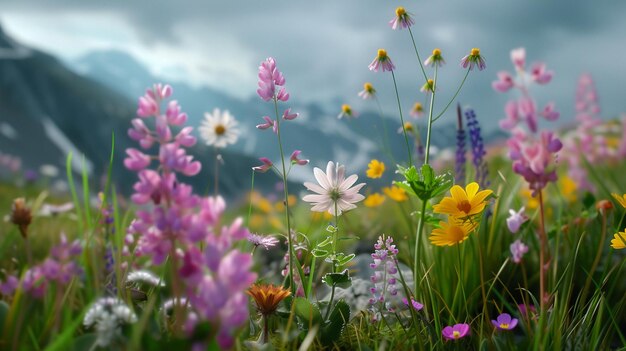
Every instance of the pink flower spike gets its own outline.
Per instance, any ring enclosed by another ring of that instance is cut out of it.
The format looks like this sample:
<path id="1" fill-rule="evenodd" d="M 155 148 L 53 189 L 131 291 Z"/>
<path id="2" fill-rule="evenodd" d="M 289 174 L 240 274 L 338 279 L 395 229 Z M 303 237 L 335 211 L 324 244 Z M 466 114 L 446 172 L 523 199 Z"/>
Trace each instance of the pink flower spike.
<path id="1" fill-rule="evenodd" d="M 129 169 L 133 171 L 138 171 L 146 168 L 150 164 L 151 160 L 149 156 L 133 148 L 128 148 L 126 152 L 128 156 L 124 161 L 124 165 Z"/>
<path id="2" fill-rule="evenodd" d="M 508 228 L 512 233 L 516 233 L 520 230 L 521 225 L 529 219 L 527 215 L 526 217 L 525 211 L 525 207 L 521 207 L 521 209 L 517 212 L 512 209 L 509 210 L 510 215 L 506 220 Z"/>
<path id="3" fill-rule="evenodd" d="M 288 109 L 284 111 L 282 118 L 286 120 L 292 120 L 298 117 L 299 115 L 299 113 L 291 113 L 291 108 L 288 108 Z"/>
<path id="4" fill-rule="evenodd" d="M 546 84 L 550 82 L 554 73 L 552 71 L 548 71 L 547 72 L 545 63 L 534 63 L 531 69 L 531 76 L 533 80 L 539 84 Z"/>
<path id="5" fill-rule="evenodd" d="M 503 71 L 501 71 L 497 73 L 498 77 L 497 81 L 492 82 L 492 85 L 493 89 L 497 91 L 502 93 L 506 92 L 511 89 L 514 85 L 514 83 L 513 78 L 509 72 Z"/>
<path id="6" fill-rule="evenodd" d="M 262 157 L 258 159 L 264 164 L 252 168 L 253 170 L 258 172 L 263 173 L 267 172 L 269 169 L 273 167 L 273 163 L 269 159 L 265 157 Z"/>
<path id="7" fill-rule="evenodd" d="M 557 120 L 560 116 L 560 113 L 554 109 L 555 105 L 554 102 L 549 102 L 544 108 L 541 114 L 545 119 L 549 121 L 553 121 Z"/>
<path id="8" fill-rule="evenodd" d="M 192 130 L 193 132 L 193 127 L 189 126 L 183 128 L 175 138 L 174 140 L 180 145 L 187 147 L 192 147 L 196 142 L 196 138 L 191 135 Z"/>
<path id="9" fill-rule="evenodd" d="M 511 60 L 518 71 L 524 70 L 525 64 L 526 55 L 525 48 L 521 47 L 516 49 L 511 50 L 510 56 Z"/>
<path id="10" fill-rule="evenodd" d="M 296 150 L 291 154 L 290 159 L 292 164 L 303 165 L 305 165 L 309 163 L 309 160 L 307 159 L 298 159 L 298 155 L 299 156 L 301 152 L 300 150 Z"/>
<path id="11" fill-rule="evenodd" d="M 158 114 L 159 107 L 157 102 L 151 97 L 146 95 L 139 98 L 138 105 L 137 115 L 140 117 L 147 117 L 152 116 Z"/>

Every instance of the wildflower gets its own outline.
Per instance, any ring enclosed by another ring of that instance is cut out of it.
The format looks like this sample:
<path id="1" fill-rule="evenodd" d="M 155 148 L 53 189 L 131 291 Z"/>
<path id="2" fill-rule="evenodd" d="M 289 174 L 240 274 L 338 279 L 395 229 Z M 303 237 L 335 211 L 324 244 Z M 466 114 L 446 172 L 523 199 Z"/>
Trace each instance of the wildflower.
<path id="1" fill-rule="evenodd" d="M 400 30 L 404 28 L 408 28 L 415 23 L 409 13 L 407 13 L 404 7 L 397 7 L 395 11 L 396 15 L 389 23 L 389 24 L 393 30 Z"/>
<path id="2" fill-rule="evenodd" d="M 492 82 L 492 85 L 493 89 L 497 91 L 502 93 L 506 92 L 512 88 L 515 84 L 513 78 L 509 72 L 503 71 L 501 71 L 497 73 L 498 77 L 497 81 Z"/>
<path id="3" fill-rule="evenodd" d="M 511 60 L 518 71 L 523 70 L 524 70 L 525 62 L 526 55 L 525 48 L 521 47 L 516 49 L 511 50 L 510 54 Z"/>
<path id="4" fill-rule="evenodd" d="M 539 63 L 535 63 L 531 68 L 531 76 L 532 80 L 539 84 L 546 84 L 550 82 L 552 78 L 554 72 L 546 70 L 546 67 L 545 63 Z"/>
<path id="5" fill-rule="evenodd" d="M 24 198 L 16 198 L 13 202 L 11 211 L 10 220 L 13 224 L 17 225 L 20 232 L 23 237 L 26 238 L 28 237 L 28 228 L 31 223 L 32 219 L 31 209 L 26 206 Z"/>
<path id="6" fill-rule="evenodd" d="M 469 66 L 469 70 L 473 70 L 474 66 L 477 66 L 479 70 L 483 71 L 486 67 L 484 58 L 480 54 L 480 49 L 476 48 L 472 48 L 469 55 L 464 56 L 461 61 L 461 67 L 466 68 Z"/>
<path id="7" fill-rule="evenodd" d="M 517 212 L 512 209 L 509 210 L 510 215 L 507 219 L 506 221 L 509 229 L 512 233 L 517 233 L 519 230 L 522 224 L 528 220 L 528 216 L 526 216 L 525 212 L 525 208 L 523 205 L 518 212 Z"/>
<path id="8" fill-rule="evenodd" d="M 385 197 L 379 193 L 373 193 L 366 197 L 364 201 L 364 205 L 367 207 L 371 208 L 380 206 L 385 201 Z"/>
<path id="9" fill-rule="evenodd" d="M 476 182 L 472 182 L 465 187 L 465 190 L 457 185 L 453 186 L 450 190 L 452 196 L 443 198 L 438 204 L 433 207 L 435 213 L 445 214 L 459 218 L 463 218 L 476 215 L 482 212 L 486 205 L 486 198 L 491 195 L 492 191 L 487 189 L 479 192 L 479 186 Z"/>
<path id="10" fill-rule="evenodd" d="M 307 159 L 299 159 L 298 156 L 300 155 L 301 151 L 299 150 L 294 150 L 290 157 L 290 160 L 292 164 L 303 165 L 305 165 L 309 163 L 309 160 Z"/>
<path id="11" fill-rule="evenodd" d="M 314 168 L 314 174 L 319 185 L 309 182 L 305 182 L 304 186 L 309 190 L 317 194 L 310 194 L 303 197 L 303 201 L 310 202 L 314 205 L 310 210 L 320 212 L 328 211 L 331 215 L 339 215 L 343 212 L 356 208 L 355 203 L 364 199 L 365 197 L 357 192 L 366 184 L 362 183 L 353 186 L 358 179 L 358 175 L 352 175 L 345 179 L 345 166 L 337 164 L 336 166 L 332 161 L 329 161 L 325 173 L 319 168 Z"/>
<path id="12" fill-rule="evenodd" d="M 259 78 L 257 93 L 264 101 L 269 101 L 273 99 L 279 100 L 284 102 L 289 99 L 289 95 L 284 87 L 285 79 L 280 71 L 277 69 L 275 59 L 271 57 L 260 63 L 258 76 Z M 276 90 L 276 86 L 282 86 L 277 95 Z"/>
<path id="13" fill-rule="evenodd" d="M 278 124 L 268 116 L 264 116 L 262 117 L 265 121 L 265 123 L 256 125 L 256 128 L 262 130 L 268 129 L 268 128 L 272 127 L 274 133 L 277 133 Z"/>
<path id="14" fill-rule="evenodd" d="M 338 117 L 340 119 L 344 117 L 356 117 L 356 115 L 353 111 L 350 105 L 346 104 L 343 104 L 341 108 L 341 111 Z"/>
<path id="15" fill-rule="evenodd" d="M 605 213 L 613 209 L 613 203 L 608 200 L 601 200 L 596 203 L 596 209 L 601 213 L 607 214 Z"/>
<path id="16" fill-rule="evenodd" d="M 454 340 L 462 338 L 468 334 L 470 330 L 470 328 L 468 324 L 462 323 L 464 324 L 456 324 L 453 326 L 446 326 L 442 331 L 443 337 L 447 340 Z"/>
<path id="17" fill-rule="evenodd" d="M 360 92 L 359 91 L 358 96 L 365 100 L 375 97 L 375 95 L 376 91 L 371 83 L 367 82 L 363 84 L 364 89 Z"/>
<path id="18" fill-rule="evenodd" d="M 411 306 L 415 311 L 419 311 L 423 309 L 424 305 L 411 298 Z M 407 298 L 402 298 L 402 301 L 404 305 L 409 306 L 409 304 Z"/>
<path id="19" fill-rule="evenodd" d="M 470 233 L 474 231 L 479 224 L 475 222 L 473 223 L 469 221 L 463 222 L 453 218 L 449 218 L 449 223 L 441 221 L 440 223 L 440 228 L 434 229 L 429 239 L 435 246 L 452 246 L 461 243 L 469 237 Z"/>
<path id="20" fill-rule="evenodd" d="M 619 232 L 614 234 L 614 239 L 611 240 L 611 247 L 614 249 L 625 249 L 626 247 L 626 231 L 622 232 Z"/>
<path id="21" fill-rule="evenodd" d="M 240 131 L 237 127 L 238 123 L 234 117 L 227 110 L 222 113 L 218 108 L 214 109 L 212 114 L 206 113 L 204 120 L 199 128 L 200 135 L 205 141 L 207 145 L 212 145 L 217 148 L 223 148 L 230 144 L 236 143 L 240 133 Z"/>
<path id="22" fill-rule="evenodd" d="M 383 188 L 383 192 L 389 197 L 393 200 L 397 202 L 402 202 L 408 200 L 408 196 L 405 190 L 396 186 L 390 186 L 392 187 L 387 187 Z"/>
<path id="23" fill-rule="evenodd" d="M 275 312 L 279 303 L 292 293 L 288 290 L 284 289 L 283 287 L 270 284 L 254 284 L 247 290 L 247 294 L 251 296 L 254 300 L 258 310 L 263 316 L 267 316 Z"/>
<path id="24" fill-rule="evenodd" d="M 620 195 L 615 193 L 611 193 L 612 197 L 624 208 L 626 208 L 626 194 Z"/>
<path id="25" fill-rule="evenodd" d="M 457 105 L 457 136 L 456 134 L 457 141 L 457 147 L 455 155 L 455 184 L 461 184 L 465 183 L 466 154 L 466 148 L 465 150 L 466 140 L 466 136 L 465 131 L 463 127 L 462 117 L 460 105 Z"/>
<path id="26" fill-rule="evenodd" d="M 127 148 L 126 152 L 128 156 L 124 161 L 124 165 L 129 169 L 133 171 L 139 171 L 146 168 L 150 165 L 151 161 L 150 156 L 143 153 L 133 148 Z"/>
<path id="27" fill-rule="evenodd" d="M 257 247 L 261 246 L 267 250 L 268 250 L 273 247 L 279 243 L 279 240 L 272 236 L 263 236 L 255 234 L 250 233 L 247 238 L 247 240 L 251 243 L 256 247 Z"/>
<path id="28" fill-rule="evenodd" d="M 420 102 L 416 102 L 410 112 L 410 115 L 415 118 L 417 118 L 423 115 L 424 112 L 422 104 Z"/>
<path id="29" fill-rule="evenodd" d="M 549 102 L 544 108 L 541 113 L 541 114 L 546 120 L 551 121 L 556 121 L 560 117 L 560 113 L 559 112 L 555 110 L 555 106 L 554 102 Z"/>
<path id="30" fill-rule="evenodd" d="M 432 55 L 427 58 L 424 63 L 425 66 L 441 67 L 445 64 L 445 60 L 443 58 L 441 54 L 441 50 L 437 48 L 432 51 Z"/>
<path id="31" fill-rule="evenodd" d="M 529 249 L 528 246 L 523 243 L 518 239 L 510 245 L 510 249 L 512 256 L 512 258 L 513 262 L 518 264 L 520 263 L 522 259 L 524 254 L 528 252 Z"/>
<path id="32" fill-rule="evenodd" d="M 464 112 L 467 120 L 467 125 L 472 154 L 472 160 L 475 170 L 475 178 L 480 186 L 484 188 L 489 187 L 488 175 L 489 177 L 488 171 L 489 172 L 487 163 L 483 160 L 486 153 L 483 140 L 481 134 L 481 129 L 475 113 L 473 109 L 469 108 Z"/>
<path id="33" fill-rule="evenodd" d="M 496 320 L 491 321 L 494 326 L 498 329 L 503 330 L 511 330 L 515 328 L 518 322 L 519 321 L 515 318 L 511 318 L 510 314 L 504 313 L 498 316 Z"/>
<path id="34" fill-rule="evenodd" d="M 266 172 L 273 167 L 273 163 L 268 158 L 262 157 L 258 159 L 264 164 L 254 167 L 252 167 L 253 170 L 261 173 L 265 173 Z"/>
<path id="35" fill-rule="evenodd" d="M 404 133 L 404 131 L 408 132 L 409 133 L 413 132 L 414 130 L 413 124 L 410 122 L 405 122 L 404 125 L 399 128 L 398 128 L 397 132 L 400 134 Z"/>
<path id="36" fill-rule="evenodd" d="M 388 56 L 386 50 L 382 49 L 378 49 L 377 56 L 368 67 L 371 71 L 378 72 L 379 69 L 382 69 L 382 72 L 389 71 L 393 71 L 395 68 L 391 60 Z"/>
<path id="37" fill-rule="evenodd" d="M 433 79 L 428 79 L 426 83 L 421 87 L 420 92 L 428 93 L 433 92 L 434 92 L 435 88 Z"/>
<path id="38" fill-rule="evenodd" d="M 18 288 L 19 284 L 19 280 L 16 276 L 9 275 L 5 278 L 5 282 L 0 282 L 0 294 L 7 295 L 11 295 Z"/>
<path id="39" fill-rule="evenodd" d="M 385 170 L 385 164 L 375 159 L 372 159 L 368 165 L 368 168 L 366 172 L 367 177 L 372 179 L 381 178 Z"/>
<path id="40" fill-rule="evenodd" d="M 397 282 L 399 278 L 398 271 L 396 264 L 398 251 L 392 237 L 380 236 L 374 246 L 374 251 L 371 255 L 374 262 L 369 265 L 374 271 L 370 279 L 374 286 L 370 290 L 373 296 L 368 300 L 373 309 L 378 305 L 378 312 L 381 314 L 394 311 L 390 301 L 388 301 L 391 296 L 396 296 L 398 292 L 397 286 Z"/>
<path id="41" fill-rule="evenodd" d="M 85 315 L 83 322 L 84 326 L 88 328 L 95 325 L 96 335 L 97 333 L 96 345 L 103 347 L 107 347 L 117 337 L 121 335 L 121 331 L 120 326 L 124 324 L 131 324 L 137 322 L 137 317 L 133 311 L 120 299 L 112 297 L 106 297 L 98 300 L 91 306 Z"/>
<path id="42" fill-rule="evenodd" d="M 298 117 L 299 115 L 299 113 L 291 113 L 291 108 L 289 108 L 285 110 L 282 117 L 285 120 L 292 120 Z"/>
<path id="43" fill-rule="evenodd" d="M 146 270 L 139 270 L 137 271 L 133 271 L 128 274 L 126 278 L 126 284 L 137 284 L 144 283 L 154 287 L 161 286 L 165 286 L 165 282 L 160 278 L 150 271 Z"/>

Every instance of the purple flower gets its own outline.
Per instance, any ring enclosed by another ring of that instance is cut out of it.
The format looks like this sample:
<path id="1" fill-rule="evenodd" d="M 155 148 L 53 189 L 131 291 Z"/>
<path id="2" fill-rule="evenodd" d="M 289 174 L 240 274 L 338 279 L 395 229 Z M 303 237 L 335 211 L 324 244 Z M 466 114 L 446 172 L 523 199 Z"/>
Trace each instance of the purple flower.
<path id="1" fill-rule="evenodd" d="M 16 276 L 8 275 L 5 280 L 4 282 L 0 282 L 0 294 L 7 295 L 12 295 L 13 293 L 17 288 L 19 284 L 19 280 Z"/>
<path id="2" fill-rule="evenodd" d="M 510 250 L 512 255 L 512 259 L 515 263 L 519 264 L 521 261 L 524 254 L 528 252 L 529 248 L 523 243 L 518 239 L 510 245 Z"/>
<path id="3" fill-rule="evenodd" d="M 510 314 L 504 313 L 498 316 L 496 320 L 491 321 L 494 326 L 498 329 L 503 330 L 510 330 L 514 329 L 517 325 L 519 319 L 513 318 L 509 315 Z"/>
<path id="4" fill-rule="evenodd" d="M 396 264 L 398 250 L 395 245 L 391 236 L 385 237 L 384 235 L 379 237 L 374 246 L 374 253 L 370 254 L 374 261 L 370 265 L 374 272 L 370 279 L 374 286 L 370 290 L 373 296 L 369 301 L 371 308 L 382 315 L 388 312 L 392 312 L 394 308 L 388 300 L 392 296 L 396 296 L 398 292 L 397 283 L 399 276 Z M 415 300 L 411 299 L 413 305 L 418 311 Z M 408 302 L 404 304 L 408 305 Z"/>
<path id="5" fill-rule="evenodd" d="M 251 243 L 256 247 L 262 246 L 263 247 L 267 250 L 268 250 L 273 247 L 279 243 L 279 240 L 272 236 L 263 236 L 255 234 L 249 233 L 247 240 Z"/>
<path id="6" fill-rule="evenodd" d="M 529 219 L 527 215 L 526 217 L 525 211 L 525 207 L 521 207 L 519 211 L 517 212 L 516 212 L 512 209 L 509 210 L 510 215 L 507 219 L 506 221 L 509 229 L 512 233 L 516 233 L 520 230 L 521 225 Z"/>
<path id="7" fill-rule="evenodd" d="M 419 311 L 423 309 L 424 305 L 411 298 L 411 304 L 414 310 Z M 403 304 L 404 302 L 404 305 L 408 306 L 408 301 L 406 297 L 402 298 L 402 300 Z"/>
<path id="8" fill-rule="evenodd" d="M 467 324 L 463 323 L 461 324 L 456 324 L 452 326 L 446 326 L 442 331 L 443 337 L 447 340 L 454 340 L 462 338 L 468 334 L 470 330 L 470 326 Z"/>
<path id="9" fill-rule="evenodd" d="M 458 119 L 457 130 L 457 145 L 455 161 L 455 184 L 464 184 L 465 180 L 466 155 L 466 151 L 465 147 L 466 143 L 466 135 L 463 126 L 461 108 L 459 104 L 457 107 L 457 115 Z"/>
<path id="10" fill-rule="evenodd" d="M 486 153 L 483 140 L 481 134 L 481 129 L 475 113 L 473 109 L 469 108 L 465 112 L 469 134 L 470 143 L 472 150 L 472 161 L 475 168 L 475 179 L 482 188 L 487 188 L 490 183 L 488 179 L 488 166 L 484 158 Z"/>

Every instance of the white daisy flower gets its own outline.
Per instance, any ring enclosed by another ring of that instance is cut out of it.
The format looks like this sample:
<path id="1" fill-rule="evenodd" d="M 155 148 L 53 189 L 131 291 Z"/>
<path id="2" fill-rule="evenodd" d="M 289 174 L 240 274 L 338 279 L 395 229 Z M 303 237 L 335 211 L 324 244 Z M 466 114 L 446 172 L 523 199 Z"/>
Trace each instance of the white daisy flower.
<path id="1" fill-rule="evenodd" d="M 206 113 L 199 129 L 200 135 L 207 145 L 216 147 L 217 148 L 223 148 L 230 144 L 236 143 L 240 133 L 237 120 L 226 110 L 222 112 L 218 108 L 214 109 L 212 114 Z"/>
<path id="2" fill-rule="evenodd" d="M 153 273 L 149 271 L 145 270 L 140 270 L 136 271 L 133 271 L 129 273 L 126 279 L 126 284 L 140 283 L 144 283 L 148 284 L 152 286 L 165 286 L 165 282 Z"/>
<path id="3" fill-rule="evenodd" d="M 358 180 L 358 175 L 352 175 L 345 179 L 345 166 L 337 164 L 337 166 L 330 160 L 327 165 L 326 174 L 319 168 L 314 168 L 314 174 L 319 185 L 311 182 L 305 182 L 304 185 L 307 189 L 316 193 L 304 196 L 303 200 L 313 204 L 312 211 L 321 212 L 327 211 L 334 216 L 336 211 L 338 216 L 343 212 L 356 208 L 354 204 L 366 198 L 357 192 L 366 184 L 362 183 L 355 186 L 352 185 Z"/>
<path id="4" fill-rule="evenodd" d="M 137 322 L 137 316 L 123 301 L 118 298 L 110 297 L 105 297 L 97 300 L 90 308 L 85 315 L 83 322 L 84 326 L 88 328 L 94 325 L 97 334 L 96 345 L 103 347 L 108 346 L 113 340 L 121 334 L 120 326 L 123 324 L 131 324 Z"/>

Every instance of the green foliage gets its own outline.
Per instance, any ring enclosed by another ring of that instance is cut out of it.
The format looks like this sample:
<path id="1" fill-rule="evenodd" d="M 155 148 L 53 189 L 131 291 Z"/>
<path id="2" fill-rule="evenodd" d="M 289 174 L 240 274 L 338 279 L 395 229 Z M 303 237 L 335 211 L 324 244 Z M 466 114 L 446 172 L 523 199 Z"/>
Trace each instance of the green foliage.
<path id="1" fill-rule="evenodd" d="M 424 163 L 419 173 L 414 165 L 408 168 L 408 169 L 398 165 L 397 168 L 398 168 L 397 172 L 403 175 L 406 180 L 399 182 L 397 181 L 393 183 L 409 193 L 413 193 L 420 199 L 423 201 L 427 201 L 443 194 L 449 190 L 454 183 L 454 176 L 449 172 L 445 172 L 440 175 L 435 175 L 434 171 L 430 165 Z"/>
<path id="2" fill-rule="evenodd" d="M 352 281 L 350 277 L 347 269 L 340 273 L 329 273 L 325 274 L 322 280 L 325 284 L 332 288 L 333 287 L 346 288 L 350 287 Z"/>

